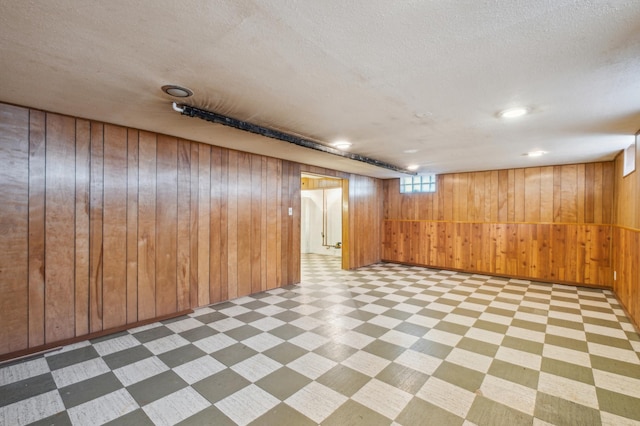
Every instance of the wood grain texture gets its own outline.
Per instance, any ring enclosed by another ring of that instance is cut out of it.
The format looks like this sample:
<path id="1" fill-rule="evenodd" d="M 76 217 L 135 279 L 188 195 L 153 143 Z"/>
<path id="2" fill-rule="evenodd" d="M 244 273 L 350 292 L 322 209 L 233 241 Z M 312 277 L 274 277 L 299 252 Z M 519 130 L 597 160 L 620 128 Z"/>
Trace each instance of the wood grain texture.
<path id="1" fill-rule="evenodd" d="M 611 162 L 516 169 L 482 172 L 444 174 L 438 176 L 436 193 L 400 194 L 398 179 L 383 180 L 384 208 L 384 218 L 400 220 L 435 220 L 473 222 L 584 223 L 611 224 L 613 208 L 613 183 L 614 166 Z"/>
<path id="2" fill-rule="evenodd" d="M 191 193 L 190 188 L 191 166 L 191 142 L 179 139 L 178 143 L 177 164 L 178 169 L 177 184 L 177 290 L 177 310 L 180 311 L 187 309 L 191 306 L 190 297 L 190 224 L 191 220 L 190 209 L 190 201 Z"/>
<path id="3" fill-rule="evenodd" d="M 126 244 L 127 222 L 127 191 L 122 189 L 127 188 L 127 132 L 126 128 L 109 125 L 104 126 L 104 158 L 103 219 L 103 327 L 107 329 L 126 324 L 127 312 L 127 257 Z"/>
<path id="4" fill-rule="evenodd" d="M 613 212 L 615 225 L 613 231 L 613 268 L 616 272 L 617 277 L 613 284 L 614 290 L 619 299 L 629 313 L 636 326 L 640 327 L 640 264 L 639 260 L 640 254 L 640 147 L 636 147 L 636 171 L 623 177 L 624 156 L 621 152 L 616 158 L 614 173 L 610 176 L 603 175 L 603 181 L 613 180 L 615 187 L 615 196 Z"/>
<path id="5" fill-rule="evenodd" d="M 166 315 L 177 311 L 177 178 L 178 167 L 177 152 L 177 139 L 159 134 L 157 145 L 156 231 L 156 316 Z"/>
<path id="6" fill-rule="evenodd" d="M 89 282 L 89 324 L 90 332 L 97 332 L 103 330 L 103 213 L 104 152 L 104 124 L 91 122 L 91 155 L 90 178 L 90 221 L 89 225 L 90 233 L 89 262 L 90 273 Z"/>
<path id="7" fill-rule="evenodd" d="M 126 239 L 127 267 L 126 277 L 127 289 L 127 324 L 131 324 L 138 321 L 138 211 L 139 207 L 138 198 L 138 189 L 139 151 L 138 147 L 139 139 L 139 132 L 129 128 L 127 136 L 127 227 Z"/>
<path id="8" fill-rule="evenodd" d="M 222 149 L 215 147 L 211 147 L 210 188 L 210 195 L 209 199 L 210 215 L 209 219 L 210 227 L 209 252 L 209 266 L 210 270 L 208 288 L 210 303 L 220 302 L 223 298 L 222 286 L 223 287 L 221 268 L 221 216 L 222 194 L 224 190 L 223 181 L 222 156 Z M 226 169 L 225 171 L 225 185 L 226 183 Z"/>
<path id="9" fill-rule="evenodd" d="M 613 162 L 479 172 L 438 175 L 437 193 L 400 194 L 398 180 L 388 180 L 383 183 L 385 228 L 383 259 L 465 270 L 557 281 L 607 286 L 611 285 L 611 224 L 613 200 Z"/>
<path id="10" fill-rule="evenodd" d="M 210 229 L 211 225 L 210 218 L 211 213 L 210 208 L 211 175 L 212 171 L 211 162 L 211 147 L 202 145 L 199 147 L 198 160 L 198 208 L 197 243 L 198 251 L 197 261 L 198 269 L 198 299 L 197 306 L 203 306 L 211 303 L 210 294 Z"/>
<path id="11" fill-rule="evenodd" d="M 552 281 L 608 287 L 612 286 L 611 277 L 611 252 L 609 248 L 612 236 L 610 225 L 488 223 L 386 220 L 384 224 L 383 259 L 387 261 L 461 270 L 474 273 L 483 273 Z"/>
<path id="12" fill-rule="evenodd" d="M 29 163 L 28 167 L 29 179 L 29 261 L 28 296 L 29 301 L 28 312 L 29 322 L 28 326 L 29 330 L 28 345 L 32 347 L 44 344 L 44 329 L 45 325 L 44 310 L 45 288 L 45 266 L 44 262 L 45 252 L 45 178 L 46 174 L 45 167 L 45 124 L 46 116 L 44 112 L 30 110 L 29 115 Z"/>
<path id="13" fill-rule="evenodd" d="M 75 142 L 76 148 L 76 165 L 75 222 L 75 335 L 84 335 L 89 333 L 89 254 L 90 232 L 89 224 L 90 198 L 90 121 L 77 119 L 76 124 L 76 138 Z"/>
<path id="14" fill-rule="evenodd" d="M 29 142 L 29 111 L 23 108 L 0 105 L 0 186 L 3 190 L 0 194 L 0 264 L 0 353 L 16 351 L 27 347 L 29 338 L 28 300 L 29 290 L 26 284 L 29 276 L 28 249 L 29 235 L 28 231 L 29 219 L 29 178 L 28 171 L 30 147 Z"/>
<path id="15" fill-rule="evenodd" d="M 75 336 L 74 304 L 70 302 L 75 299 L 75 187 L 75 119 L 47 113 L 46 126 L 46 192 L 45 237 L 46 244 L 45 257 L 46 272 L 45 277 L 45 343 L 71 338 Z"/>
<path id="16" fill-rule="evenodd" d="M 152 133 L 140 131 L 139 136 L 139 173 L 138 216 L 138 320 L 146 320 L 156 316 L 156 210 L 157 150 L 157 135 Z"/>
<path id="17" fill-rule="evenodd" d="M 2 293 L 3 313 L 11 318 L 0 335 L 0 355 L 40 347 L 84 335 L 93 335 L 235 297 L 300 281 L 300 171 L 321 172 L 346 186 L 345 195 L 356 207 L 350 209 L 344 202 L 344 212 L 354 224 L 344 229 L 345 267 L 358 267 L 380 259 L 380 227 L 383 206 L 381 181 L 170 137 L 149 132 L 0 104 L 2 149 L 5 164 L 0 191 L 3 213 L 0 224 L 11 231 L 0 236 L 12 249 L 0 254 Z"/>

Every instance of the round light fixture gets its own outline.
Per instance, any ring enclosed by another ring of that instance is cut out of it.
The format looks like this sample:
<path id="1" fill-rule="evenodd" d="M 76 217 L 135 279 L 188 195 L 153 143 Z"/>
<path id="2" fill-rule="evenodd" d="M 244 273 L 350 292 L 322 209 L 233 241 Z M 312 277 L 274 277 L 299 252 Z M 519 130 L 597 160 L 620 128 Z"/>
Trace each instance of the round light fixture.
<path id="1" fill-rule="evenodd" d="M 161 88 L 163 92 L 173 97 L 182 98 L 189 97 L 193 95 L 193 91 L 189 89 L 180 86 L 172 85 L 166 85 Z"/>
<path id="2" fill-rule="evenodd" d="M 342 150 L 344 150 L 349 148 L 353 145 L 350 142 L 343 140 L 339 141 L 336 141 L 336 142 L 332 144 L 335 148 Z"/>
<path id="3" fill-rule="evenodd" d="M 540 151 L 532 151 L 524 154 L 525 156 L 532 157 L 539 157 L 545 154 L 548 152 L 539 150 Z"/>
<path id="4" fill-rule="evenodd" d="M 407 166 L 407 170 L 414 171 L 418 169 L 419 167 L 419 165 L 416 165 L 415 164 Z"/>
<path id="5" fill-rule="evenodd" d="M 529 109 L 525 107 L 513 107 L 515 108 L 510 108 L 503 110 L 498 113 L 499 118 L 515 118 L 523 116 L 529 113 Z"/>

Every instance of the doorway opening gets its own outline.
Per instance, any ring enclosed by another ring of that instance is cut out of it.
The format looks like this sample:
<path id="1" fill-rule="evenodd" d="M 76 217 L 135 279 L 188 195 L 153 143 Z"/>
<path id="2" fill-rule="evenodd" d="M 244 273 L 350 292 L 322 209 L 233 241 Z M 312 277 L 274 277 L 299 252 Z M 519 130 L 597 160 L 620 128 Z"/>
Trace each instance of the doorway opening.
<path id="1" fill-rule="evenodd" d="M 344 268 L 346 258 L 343 254 L 346 246 L 345 235 L 346 199 L 345 180 L 338 178 L 307 173 L 301 173 L 301 257 L 324 256 L 328 259 L 334 260 Z"/>

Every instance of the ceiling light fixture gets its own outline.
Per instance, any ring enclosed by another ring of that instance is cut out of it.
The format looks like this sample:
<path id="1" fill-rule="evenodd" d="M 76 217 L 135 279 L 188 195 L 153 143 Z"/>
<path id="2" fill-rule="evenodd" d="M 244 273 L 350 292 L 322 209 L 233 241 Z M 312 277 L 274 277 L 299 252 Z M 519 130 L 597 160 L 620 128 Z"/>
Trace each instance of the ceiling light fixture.
<path id="1" fill-rule="evenodd" d="M 337 141 L 332 144 L 333 146 L 334 147 L 341 150 L 349 149 L 352 145 L 353 144 L 349 142 L 344 140 L 339 140 L 341 141 Z"/>
<path id="2" fill-rule="evenodd" d="M 411 171 L 414 171 L 418 169 L 419 167 L 419 165 L 411 165 L 407 166 L 407 169 Z"/>
<path id="3" fill-rule="evenodd" d="M 541 150 L 539 151 L 532 151 L 524 154 L 525 156 L 532 157 L 539 157 L 548 153 L 545 151 L 541 151 Z"/>
<path id="4" fill-rule="evenodd" d="M 173 97 L 181 98 L 185 98 L 189 97 L 193 95 L 193 91 L 189 89 L 180 86 L 172 85 L 165 85 L 161 87 L 162 91 L 169 95 Z"/>
<path id="5" fill-rule="evenodd" d="M 529 113 L 529 109 L 525 107 L 513 107 L 515 108 L 510 108 L 503 110 L 498 113 L 498 117 L 503 118 L 515 118 L 523 116 Z"/>

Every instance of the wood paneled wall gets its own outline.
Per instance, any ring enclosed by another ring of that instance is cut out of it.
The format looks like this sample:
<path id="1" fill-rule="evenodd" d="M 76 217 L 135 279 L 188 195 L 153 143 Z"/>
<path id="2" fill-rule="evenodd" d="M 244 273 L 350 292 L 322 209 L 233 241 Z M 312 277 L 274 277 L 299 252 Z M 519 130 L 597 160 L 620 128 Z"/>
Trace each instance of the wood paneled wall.
<path id="1" fill-rule="evenodd" d="M 622 153 L 615 158 L 615 210 L 614 218 L 615 224 L 613 232 L 613 268 L 616 272 L 617 278 L 613 284 L 614 290 L 618 297 L 629 313 L 636 325 L 640 328 L 640 147 L 636 147 L 636 171 L 623 178 L 623 167 L 624 157 Z"/>
<path id="2" fill-rule="evenodd" d="M 603 286 L 612 286 L 611 254 L 614 166 L 611 162 L 593 163 L 467 173 L 446 174 L 438 176 L 436 193 L 400 194 L 398 179 L 385 181 L 383 259 L 393 261 L 542 280 Z"/>
<path id="3" fill-rule="evenodd" d="M 0 285 L 0 355 L 77 337 L 300 281 L 300 164 L 224 149 L 172 137 L 13 106 L 0 104 Z M 294 215 L 288 216 L 288 207 L 293 207 Z"/>
<path id="4" fill-rule="evenodd" d="M 402 220 L 422 220 L 455 221 L 486 223 L 511 223 L 516 222 L 541 223 L 612 224 L 614 165 L 610 162 L 592 163 L 466 173 L 445 174 L 437 176 L 437 191 L 433 193 L 400 194 L 398 179 L 387 180 L 384 187 L 385 203 L 385 219 Z"/>
<path id="5" fill-rule="evenodd" d="M 342 265 L 344 269 L 353 269 L 381 261 L 382 222 L 383 216 L 383 181 L 375 178 L 366 177 L 354 174 L 339 172 L 329 169 L 306 165 L 301 165 L 301 171 L 315 174 L 343 179 L 343 199 L 347 199 L 349 203 L 343 203 L 343 254 Z"/>

